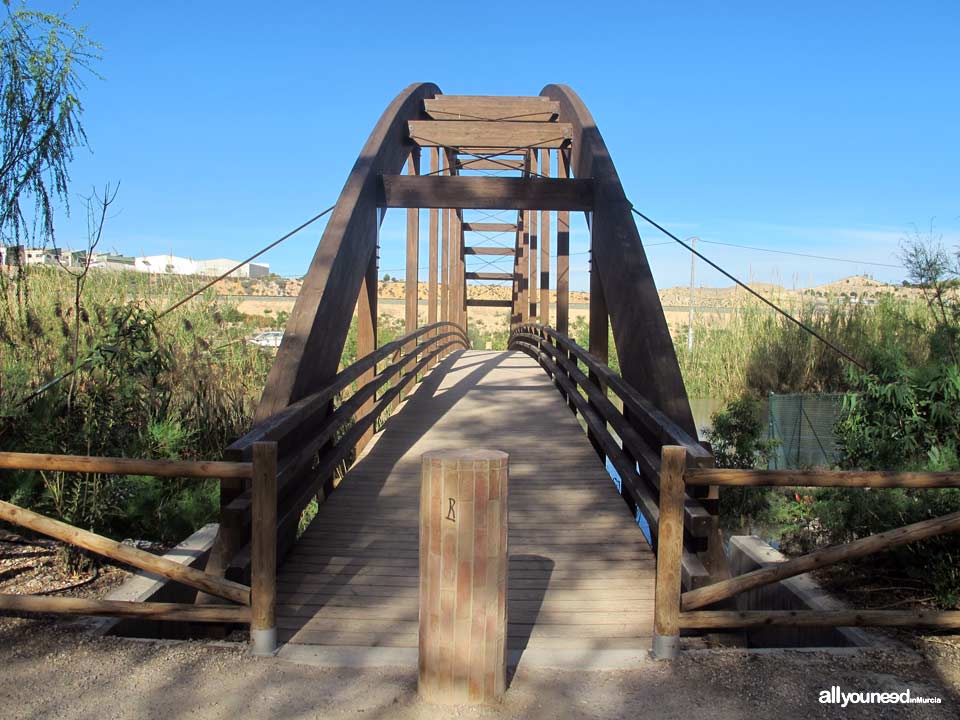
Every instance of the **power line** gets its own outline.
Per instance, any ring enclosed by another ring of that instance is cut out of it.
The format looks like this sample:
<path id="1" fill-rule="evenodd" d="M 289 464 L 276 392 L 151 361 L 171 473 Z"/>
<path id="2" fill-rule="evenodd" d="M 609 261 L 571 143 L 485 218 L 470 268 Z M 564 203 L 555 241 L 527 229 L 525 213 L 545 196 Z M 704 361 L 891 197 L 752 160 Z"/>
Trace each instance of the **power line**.
<path id="1" fill-rule="evenodd" d="M 832 261 L 884 267 L 900 269 L 904 269 L 902 265 L 893 264 L 826 256 L 767 248 L 725 242 L 705 240 L 701 240 L 702 242 L 712 244 L 739 248 L 764 252 Z"/>
<path id="2" fill-rule="evenodd" d="M 636 209 L 631 207 L 632 212 L 702 260 L 729 279 L 802 329 L 816 338 L 846 359 L 866 372 L 868 368 L 862 363 L 837 345 L 828 340 L 816 331 L 741 281 L 659 224 Z"/>
<path id="3" fill-rule="evenodd" d="M 200 294 L 210 287 L 224 279 L 244 265 L 252 261 L 304 229 L 331 212 L 337 206 L 332 206 L 319 213 L 231 268 L 224 273 L 210 281 L 159 313 L 154 321 L 158 321 Z M 51 380 L 17 403 L 16 408 L 24 405 L 77 372 L 83 367 L 93 360 L 93 354 L 64 373 Z"/>

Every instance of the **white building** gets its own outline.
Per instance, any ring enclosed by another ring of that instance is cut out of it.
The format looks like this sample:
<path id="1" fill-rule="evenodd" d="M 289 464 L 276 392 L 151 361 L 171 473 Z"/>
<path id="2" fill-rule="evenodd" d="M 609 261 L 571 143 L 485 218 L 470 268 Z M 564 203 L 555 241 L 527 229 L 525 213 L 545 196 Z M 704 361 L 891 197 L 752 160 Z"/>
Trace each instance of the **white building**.
<path id="1" fill-rule="evenodd" d="M 219 276 L 225 273 L 237 265 L 237 261 L 225 258 L 217 258 L 208 260 L 200 260 L 196 262 L 197 269 L 195 274 L 211 276 Z M 263 277 L 270 274 L 270 265 L 263 263 L 247 263 L 231 273 L 230 277 L 252 278 Z"/>
<path id="2" fill-rule="evenodd" d="M 134 258 L 134 269 L 140 272 L 163 274 L 216 276 L 222 275 L 238 264 L 238 261 L 225 258 L 220 258 L 208 260 L 195 260 L 170 254 L 166 255 L 143 256 Z M 270 274 L 269 265 L 260 263 L 247 263 L 231 273 L 230 277 L 262 277 Z"/>
<path id="3" fill-rule="evenodd" d="M 195 261 L 170 254 L 134 257 L 134 270 L 141 272 L 160 274 L 169 274 L 190 275 L 197 274 Z"/>

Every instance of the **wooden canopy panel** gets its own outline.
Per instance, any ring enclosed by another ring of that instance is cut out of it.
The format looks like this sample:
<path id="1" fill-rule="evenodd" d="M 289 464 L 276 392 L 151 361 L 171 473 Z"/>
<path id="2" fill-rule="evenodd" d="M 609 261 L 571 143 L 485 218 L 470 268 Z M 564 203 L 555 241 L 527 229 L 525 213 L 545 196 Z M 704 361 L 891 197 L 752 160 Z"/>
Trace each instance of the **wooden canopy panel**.
<path id="1" fill-rule="evenodd" d="M 557 148 L 569 142 L 572 132 L 571 125 L 563 123 L 521 123 L 486 121 L 409 121 L 410 137 L 421 147 L 432 147 L 436 146 L 454 148 L 464 147 L 479 148 L 526 148 L 530 147 L 549 148 Z"/>
<path id="2" fill-rule="evenodd" d="M 523 122 L 547 122 L 555 118 L 559 110 L 559 104 L 541 96 L 523 97 L 478 96 L 450 96 L 443 95 L 425 101 L 425 111 L 428 116 L 437 120 L 485 120 Z"/>

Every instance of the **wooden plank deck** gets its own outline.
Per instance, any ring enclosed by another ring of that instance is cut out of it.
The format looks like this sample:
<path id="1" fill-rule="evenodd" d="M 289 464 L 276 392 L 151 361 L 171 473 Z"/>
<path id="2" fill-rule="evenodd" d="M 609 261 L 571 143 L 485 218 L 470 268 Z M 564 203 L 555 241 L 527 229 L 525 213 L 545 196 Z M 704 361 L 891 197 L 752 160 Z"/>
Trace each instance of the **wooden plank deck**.
<path id="1" fill-rule="evenodd" d="M 577 423 L 547 376 L 529 356 L 514 352 L 469 351 L 455 354 L 440 364 L 390 420 L 319 512 L 280 570 L 277 612 L 281 642 L 312 645 L 417 647 L 418 597 L 418 506 L 420 455 L 428 450 L 468 446 L 499 449 L 510 453 L 509 520 L 508 646 L 513 650 L 648 650 L 652 636 L 655 559 L 653 553 Z"/>

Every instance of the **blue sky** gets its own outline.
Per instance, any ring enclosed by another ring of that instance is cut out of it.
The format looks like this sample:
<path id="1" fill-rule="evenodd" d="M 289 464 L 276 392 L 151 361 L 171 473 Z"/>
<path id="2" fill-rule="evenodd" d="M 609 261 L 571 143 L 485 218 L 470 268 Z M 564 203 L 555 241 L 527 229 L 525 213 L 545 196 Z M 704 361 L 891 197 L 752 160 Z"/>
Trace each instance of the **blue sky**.
<path id="1" fill-rule="evenodd" d="M 196 257 L 243 257 L 335 202 L 349 169 L 382 110 L 401 89 L 413 81 L 433 81 L 447 94 L 536 94 L 549 82 L 567 82 L 584 98 L 606 140 L 629 196 L 637 207 L 684 237 L 846 258 L 857 262 L 813 260 L 703 243 L 703 252 L 742 277 L 806 287 L 866 270 L 879 279 L 900 281 L 903 271 L 864 262 L 897 264 L 898 242 L 915 225 L 925 231 L 932 221 L 949 245 L 960 245 L 960 94 L 959 3 L 650 3 L 519 3 L 115 2 L 83 0 L 70 17 L 104 46 L 99 78 L 86 82 L 84 121 L 93 151 L 80 150 L 72 169 L 74 196 L 111 180 L 121 188 L 101 246 L 132 254 L 169 252 Z M 653 230 L 639 226 L 659 286 L 687 283 L 690 257 Z M 322 232 L 319 224 L 264 256 L 277 273 L 294 276 L 303 274 Z M 403 211 L 392 211 L 382 227 L 381 267 L 387 272 L 403 268 Z M 79 200 L 58 228 L 60 245 L 83 246 L 86 228 Z M 573 257 L 573 287 L 586 289 L 586 254 Z M 578 218 L 571 252 L 586 250 L 585 225 Z M 718 274 L 699 267 L 700 283 L 728 285 Z M 34 8 L 57 9 L 70 3 L 31 3 Z"/>

